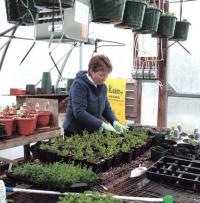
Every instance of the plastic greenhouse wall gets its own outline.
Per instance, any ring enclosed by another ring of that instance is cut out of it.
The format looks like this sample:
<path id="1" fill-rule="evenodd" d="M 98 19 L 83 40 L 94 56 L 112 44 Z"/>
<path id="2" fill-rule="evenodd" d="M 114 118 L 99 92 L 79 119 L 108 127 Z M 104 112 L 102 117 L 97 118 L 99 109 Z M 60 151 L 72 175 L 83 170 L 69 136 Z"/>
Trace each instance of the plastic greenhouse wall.
<path id="1" fill-rule="evenodd" d="M 199 27 L 199 22 L 200 14 L 199 10 L 200 6 L 200 1 L 189 1 L 183 3 L 182 12 L 182 19 L 187 19 L 191 24 L 189 30 L 188 37 L 187 41 L 179 42 L 192 54 L 188 54 L 177 42 L 168 49 L 168 59 L 167 63 L 168 69 L 168 82 L 175 90 L 177 94 L 185 94 L 185 97 L 174 97 L 172 96 L 168 97 L 167 118 L 167 126 L 170 127 L 174 126 L 177 123 L 181 123 L 186 131 L 192 132 L 195 127 L 200 128 L 200 100 L 197 95 L 200 95 L 200 70 L 199 72 L 200 65 L 199 48 L 200 44 L 199 39 L 200 34 Z M 179 3 L 170 3 L 170 11 L 174 11 L 179 21 L 180 11 L 180 7 Z M 191 98 L 192 93 L 196 98 Z M 169 46 L 172 42 L 169 42 Z"/>

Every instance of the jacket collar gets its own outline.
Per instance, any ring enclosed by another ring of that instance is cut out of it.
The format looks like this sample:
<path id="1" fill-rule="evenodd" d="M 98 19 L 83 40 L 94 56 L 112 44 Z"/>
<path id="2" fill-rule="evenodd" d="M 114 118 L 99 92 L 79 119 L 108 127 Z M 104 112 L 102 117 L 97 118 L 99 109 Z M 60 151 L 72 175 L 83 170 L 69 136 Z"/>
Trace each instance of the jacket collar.
<path id="1" fill-rule="evenodd" d="M 93 80 L 91 77 L 92 76 L 89 76 L 88 72 L 86 75 L 89 81 L 96 87 L 97 87 L 97 85 Z"/>

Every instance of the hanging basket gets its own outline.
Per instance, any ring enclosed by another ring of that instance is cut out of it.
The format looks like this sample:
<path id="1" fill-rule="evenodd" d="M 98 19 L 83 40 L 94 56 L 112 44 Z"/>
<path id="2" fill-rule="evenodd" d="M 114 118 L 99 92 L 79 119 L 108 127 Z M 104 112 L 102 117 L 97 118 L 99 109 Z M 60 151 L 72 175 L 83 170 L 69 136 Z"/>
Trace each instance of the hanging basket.
<path id="1" fill-rule="evenodd" d="M 157 32 L 153 35 L 161 38 L 170 38 L 174 36 L 174 33 L 176 21 L 176 17 L 171 15 L 162 14 L 160 17 L 158 28 Z"/>
<path id="2" fill-rule="evenodd" d="M 141 30 L 139 30 L 139 33 L 146 34 L 154 33 L 157 32 L 158 28 L 159 21 L 161 13 L 161 10 L 155 7 L 150 6 L 146 8 L 143 21 Z"/>
<path id="3" fill-rule="evenodd" d="M 6 10 L 7 17 L 7 21 L 10 23 L 16 23 L 21 22 L 22 25 L 32 25 L 34 24 L 33 19 L 35 20 L 36 19 L 36 15 L 38 11 L 38 8 L 35 7 L 34 0 L 29 0 L 28 3 L 28 9 L 26 8 L 26 4 L 24 4 L 20 1 L 12 0 L 5 0 Z"/>
<path id="4" fill-rule="evenodd" d="M 122 21 L 125 7 L 125 4 L 126 0 L 90 0 L 92 13 L 92 22 L 104 23 L 108 23 L 115 24 L 119 23 Z"/>
<path id="5" fill-rule="evenodd" d="M 126 3 L 123 19 L 123 21 L 119 24 L 118 24 L 114 26 L 126 29 L 127 28 L 135 30 L 140 29 L 142 27 L 142 23 L 144 18 L 145 9 L 147 5 L 145 1 L 141 0 L 127 0 Z"/>
<path id="6" fill-rule="evenodd" d="M 35 4 L 39 6 L 50 7 L 52 8 L 53 6 L 53 0 L 35 0 Z M 72 8 L 74 5 L 74 1 L 76 0 L 61 0 L 60 3 L 61 1 L 61 6 L 64 8 Z M 55 2 L 54 6 L 59 7 L 59 0 L 55 0 Z"/>
<path id="7" fill-rule="evenodd" d="M 189 27 L 191 24 L 189 22 L 185 21 L 177 21 L 175 27 L 174 36 L 169 40 L 180 41 L 186 41 L 187 39 L 189 28 Z"/>

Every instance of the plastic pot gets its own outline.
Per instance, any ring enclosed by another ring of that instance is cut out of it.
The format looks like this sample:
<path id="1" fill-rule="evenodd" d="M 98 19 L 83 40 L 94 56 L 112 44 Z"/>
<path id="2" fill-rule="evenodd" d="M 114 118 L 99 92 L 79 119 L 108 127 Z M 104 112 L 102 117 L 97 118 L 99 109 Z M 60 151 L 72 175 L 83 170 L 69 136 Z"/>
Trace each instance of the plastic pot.
<path id="1" fill-rule="evenodd" d="M 43 92 L 47 94 L 52 93 L 52 86 L 51 73 L 49 72 L 43 72 L 42 79 L 42 83 L 41 88 L 45 91 Z"/>
<path id="2" fill-rule="evenodd" d="M 17 117 L 16 119 L 17 123 L 17 126 L 18 132 L 20 135 L 24 135 L 27 136 L 33 134 L 34 128 L 35 130 L 36 117 L 24 118 Z"/>
<path id="3" fill-rule="evenodd" d="M 116 24 L 121 22 L 122 21 L 125 8 L 125 4 L 126 0 L 90 0 L 92 13 L 92 20 L 93 22 L 104 23 L 109 23 Z"/>
<path id="4" fill-rule="evenodd" d="M 141 0 L 127 0 L 126 3 L 125 9 L 122 22 L 119 24 L 115 25 L 116 27 L 125 28 L 129 28 L 135 30 L 140 29 L 142 27 L 142 23 L 144 18 L 145 9 L 147 5 L 145 1 Z"/>
<path id="5" fill-rule="evenodd" d="M 35 85 L 33 84 L 27 84 L 26 87 L 26 94 L 36 95 L 34 94 L 36 94 Z"/>
<path id="6" fill-rule="evenodd" d="M 158 28 L 159 21 L 161 13 L 161 10 L 155 7 L 150 6 L 146 8 L 145 11 L 144 17 L 141 30 L 138 31 L 143 34 L 147 34 L 157 32 Z"/>
<path id="7" fill-rule="evenodd" d="M 168 150 L 165 149 L 159 146 L 155 146 L 151 148 L 151 159 L 154 161 L 156 161 L 162 157 L 167 155 L 168 154 Z"/>
<path id="8" fill-rule="evenodd" d="M 170 38 L 174 36 L 175 27 L 176 21 L 176 17 L 174 16 L 162 14 L 160 17 L 158 28 L 157 33 L 156 31 L 156 36 L 160 37 L 161 38 Z"/>
<path id="9" fill-rule="evenodd" d="M 189 26 L 192 25 L 188 22 L 186 21 L 177 21 L 175 27 L 174 36 L 169 40 L 180 41 L 186 41 L 188 36 Z"/>
<path id="10" fill-rule="evenodd" d="M 14 125 L 15 119 L 13 118 L 0 118 L 0 123 L 4 125 L 5 131 L 8 136 L 11 136 L 13 133 L 14 129 Z"/>
<path id="11" fill-rule="evenodd" d="M 37 115 L 38 115 L 37 118 L 37 126 L 39 127 L 43 127 L 48 126 L 50 120 L 51 112 L 49 111 L 39 111 Z"/>

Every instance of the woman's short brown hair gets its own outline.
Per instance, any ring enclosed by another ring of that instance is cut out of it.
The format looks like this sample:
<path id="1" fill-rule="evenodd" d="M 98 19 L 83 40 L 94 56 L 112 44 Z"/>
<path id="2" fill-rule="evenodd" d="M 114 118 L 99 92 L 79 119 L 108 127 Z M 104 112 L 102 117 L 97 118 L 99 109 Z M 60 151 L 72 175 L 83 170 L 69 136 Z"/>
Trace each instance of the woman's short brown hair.
<path id="1" fill-rule="evenodd" d="M 95 72 L 102 71 L 107 71 L 111 72 L 112 70 L 112 65 L 110 60 L 107 56 L 103 55 L 94 55 L 96 56 L 92 57 L 88 65 L 88 70 L 91 70 Z"/>

